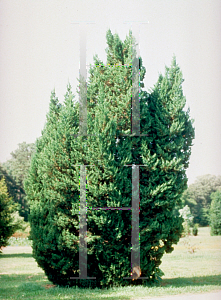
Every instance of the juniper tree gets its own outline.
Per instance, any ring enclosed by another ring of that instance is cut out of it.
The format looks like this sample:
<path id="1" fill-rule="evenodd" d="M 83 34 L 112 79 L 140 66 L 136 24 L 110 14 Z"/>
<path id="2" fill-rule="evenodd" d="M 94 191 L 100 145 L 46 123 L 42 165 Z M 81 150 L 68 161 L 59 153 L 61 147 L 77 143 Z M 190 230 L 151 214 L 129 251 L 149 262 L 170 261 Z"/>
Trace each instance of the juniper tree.
<path id="1" fill-rule="evenodd" d="M 194 131 L 188 112 L 184 112 L 185 98 L 182 92 L 182 75 L 174 57 L 171 68 L 166 68 L 166 76 L 160 75 L 158 82 L 150 93 L 141 89 L 145 71 L 140 57 L 136 57 L 134 49 L 135 40 L 130 32 L 123 43 L 117 35 L 107 31 L 107 61 L 106 65 L 95 55 L 94 60 L 95 66 L 91 67 L 86 98 L 87 106 L 87 136 L 83 131 L 78 134 L 81 127 L 80 106 L 72 101 L 73 97 L 69 88 L 64 105 L 60 106 L 53 95 L 45 128 L 37 144 L 36 154 L 33 158 L 29 176 L 26 182 L 26 188 L 31 208 L 30 220 L 32 229 L 31 234 L 33 241 L 34 257 L 53 283 L 61 285 L 74 285 L 83 286 L 94 283 L 94 286 L 128 285 L 131 281 L 123 277 L 129 277 L 131 272 L 131 246 L 132 214 L 131 210 L 111 209 L 94 210 L 98 207 L 117 208 L 132 207 L 132 164 L 140 165 L 139 183 L 140 205 L 139 223 L 140 239 L 140 259 L 141 277 L 147 277 L 147 280 L 138 279 L 135 284 L 157 280 L 163 274 L 159 268 L 163 254 L 173 250 L 172 245 L 178 242 L 182 232 L 182 220 L 176 215 L 175 208 L 179 203 L 181 194 L 186 187 L 187 181 L 185 173 L 188 163 Z M 73 279 L 79 276 L 79 240 L 80 225 L 79 220 L 79 195 L 83 182 L 80 165 L 86 165 L 87 190 L 85 196 L 87 200 L 87 266 L 88 274 L 97 280 Z M 131 106 L 136 108 L 130 96 L 139 92 L 133 81 L 139 77 L 140 85 L 140 136 L 132 133 Z M 134 65 L 139 65 L 139 72 L 134 70 Z"/>
<path id="2" fill-rule="evenodd" d="M 131 70 L 125 67 L 127 63 L 131 64 L 132 48 L 134 41 L 131 35 L 124 43 L 120 43 L 117 35 L 113 36 L 108 31 L 107 36 L 108 47 L 107 52 L 107 64 L 111 66 L 104 66 L 102 62 L 95 58 L 97 66 L 92 68 L 88 91 L 88 97 L 91 103 L 88 103 L 89 113 L 96 118 L 94 111 L 100 112 L 99 95 L 105 95 L 105 104 L 109 103 L 108 109 L 102 108 L 99 116 L 100 126 L 100 137 L 94 143 L 101 149 L 99 157 L 94 147 L 93 151 L 95 159 L 100 158 L 104 168 L 102 174 L 109 172 L 109 177 L 103 178 L 104 182 L 98 182 L 98 186 L 107 185 L 113 183 L 115 194 L 109 190 L 107 198 L 100 199 L 94 194 L 90 204 L 90 184 L 97 187 L 97 183 L 88 181 L 88 201 L 89 205 L 126 207 L 131 206 L 131 182 L 132 176 L 131 169 L 123 166 L 127 164 L 134 164 L 147 165 L 140 167 L 140 248 L 142 277 L 156 278 L 161 272 L 159 267 L 163 253 L 173 251 L 172 243 L 177 243 L 182 231 L 182 221 L 175 213 L 175 206 L 180 203 L 180 196 L 187 186 L 187 179 L 185 174 L 190 154 L 190 148 L 194 134 L 192 122 L 189 117 L 189 112 L 184 112 L 185 100 L 181 86 L 183 81 L 182 74 L 173 57 L 171 68 L 166 68 L 166 74 L 160 77 L 152 92 L 148 95 L 145 91 L 141 91 L 140 99 L 141 111 L 141 132 L 148 136 L 122 137 L 122 134 L 129 134 L 131 125 L 130 118 L 131 110 L 127 108 L 131 105 Z M 108 235 L 113 257 L 118 258 L 118 264 L 109 257 L 106 261 L 105 272 L 111 274 L 111 264 L 115 265 L 113 274 L 117 277 L 122 276 L 118 281 L 122 281 L 122 277 L 127 276 L 130 259 L 128 252 L 121 249 L 117 252 L 116 245 L 122 244 L 126 250 L 129 246 L 125 241 L 131 240 L 131 234 L 127 235 L 128 223 L 131 224 L 131 214 L 121 212 L 119 219 L 124 224 L 122 228 L 110 226 L 114 212 L 100 212 L 104 217 L 103 228 L 110 230 L 116 228 L 119 236 L 102 231 L 103 239 Z M 107 128 L 111 128 L 111 120 L 116 120 L 116 136 L 120 137 L 116 149 L 111 131 L 107 138 L 102 135 Z M 142 60 L 140 60 L 141 77 L 141 83 L 146 70 L 142 67 Z M 101 122 L 108 112 L 109 122 Z M 91 138 L 88 147 L 92 149 L 93 142 Z M 124 76 L 127 71 L 128 83 Z M 121 261 L 125 268 L 120 267 Z M 94 156 L 91 152 L 89 159 Z M 124 68 L 118 66 L 125 64 Z M 126 236 L 121 238 L 123 232 Z M 118 223 L 114 219 L 113 224 Z M 127 49 L 125 45 L 130 45 Z"/>
<path id="3" fill-rule="evenodd" d="M 67 90 L 63 107 L 59 104 L 54 92 L 52 92 L 49 112 L 47 116 L 47 120 L 42 135 L 36 144 L 36 151 L 32 160 L 28 178 L 25 183 L 25 188 L 30 204 L 30 215 L 29 219 L 31 227 L 30 235 L 33 242 L 33 255 L 39 266 L 43 268 L 50 281 L 66 285 L 67 274 L 74 274 L 73 269 L 78 269 L 77 265 L 77 260 L 73 260 L 77 251 L 73 246 L 77 246 L 78 227 L 79 193 L 79 171 L 71 165 L 75 162 L 82 163 L 81 149 L 77 149 L 73 134 L 77 134 L 79 126 L 73 99 L 73 95 L 69 85 Z M 73 216 L 73 209 L 76 216 L 76 222 Z"/>

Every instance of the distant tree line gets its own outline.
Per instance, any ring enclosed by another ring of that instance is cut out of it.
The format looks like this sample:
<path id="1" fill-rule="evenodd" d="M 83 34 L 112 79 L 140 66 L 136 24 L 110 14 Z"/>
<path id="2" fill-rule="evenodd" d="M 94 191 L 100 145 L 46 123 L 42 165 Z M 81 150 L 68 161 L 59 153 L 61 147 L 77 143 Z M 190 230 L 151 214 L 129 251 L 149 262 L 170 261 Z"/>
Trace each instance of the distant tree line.
<path id="1" fill-rule="evenodd" d="M 25 142 L 18 144 L 18 148 L 13 152 L 11 154 L 12 158 L 8 160 L 4 163 L 0 164 L 0 181 L 4 176 L 7 187 L 9 194 L 12 198 L 15 203 L 19 204 L 19 213 L 22 218 L 23 216 L 25 221 L 28 221 L 29 207 L 28 203 L 24 189 L 24 181 L 27 175 L 30 165 L 31 157 L 35 150 L 35 144 L 33 143 L 28 144 Z M 184 192 L 182 196 L 182 207 L 188 205 L 192 214 L 194 218 L 192 223 L 202 226 L 206 226 L 210 225 L 211 201 L 214 193 L 221 189 L 221 175 L 217 176 L 209 174 L 197 177 L 196 181 L 187 188 Z M 220 195 L 218 191 L 218 195 Z"/>
<path id="2" fill-rule="evenodd" d="M 19 211 L 19 215 L 24 218 L 24 221 L 28 221 L 29 207 L 24 189 L 24 181 L 27 175 L 30 165 L 31 157 L 34 152 L 35 148 L 35 144 L 33 143 L 28 144 L 25 142 L 18 144 L 18 148 L 13 152 L 11 152 L 12 158 L 8 160 L 4 163 L 0 164 L 0 181 L 4 177 L 9 194 L 12 198 L 14 202 L 18 204 Z"/>
<path id="3" fill-rule="evenodd" d="M 183 206 L 188 205 L 192 214 L 194 218 L 192 222 L 201 226 L 206 226 L 210 225 L 210 210 L 213 193 L 221 189 L 221 175 L 217 176 L 208 174 L 207 175 L 199 176 L 194 183 L 189 185 L 188 189 L 183 192 L 182 198 Z"/>

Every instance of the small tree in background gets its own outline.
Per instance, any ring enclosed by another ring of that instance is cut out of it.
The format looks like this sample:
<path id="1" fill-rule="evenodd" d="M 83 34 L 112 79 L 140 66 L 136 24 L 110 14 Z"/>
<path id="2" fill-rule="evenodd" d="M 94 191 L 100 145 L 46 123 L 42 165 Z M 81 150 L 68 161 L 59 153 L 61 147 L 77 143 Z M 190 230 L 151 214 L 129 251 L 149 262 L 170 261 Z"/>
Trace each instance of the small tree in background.
<path id="1" fill-rule="evenodd" d="M 192 226 L 193 218 L 194 218 L 191 213 L 190 210 L 189 206 L 187 204 L 184 208 L 179 210 L 180 215 L 183 219 L 184 220 L 183 225 L 184 230 L 183 232 L 184 236 L 189 235 L 190 233 L 190 226 Z"/>
<path id="2" fill-rule="evenodd" d="M 6 183 L 9 189 L 10 194 L 13 198 L 14 202 L 19 204 L 19 212 L 20 216 L 24 217 L 24 221 L 28 221 L 29 207 L 27 202 L 26 195 L 24 189 L 24 181 L 27 175 L 30 166 L 31 158 L 35 150 L 35 144 L 33 143 L 28 144 L 25 142 L 18 144 L 18 148 L 10 154 L 13 157 L 2 164 L 2 169 L 0 169 L 0 179 L 2 172 L 6 179 Z"/>
<path id="3" fill-rule="evenodd" d="M 23 227 L 23 218 L 21 218 L 18 214 L 18 210 L 17 212 L 18 207 L 9 196 L 4 178 L 3 177 L 0 181 L 0 249 L 8 245 L 8 240 L 16 230 L 24 228 Z"/>
<path id="4" fill-rule="evenodd" d="M 31 159 L 32 154 L 34 153 L 35 147 L 34 143 L 26 144 L 28 143 L 24 142 L 18 144 L 18 148 L 15 151 L 11 152 L 11 156 L 13 157 L 3 164 L 3 165 L 10 175 L 15 179 L 18 184 L 23 184 L 26 176 L 27 176 L 30 165 Z"/>
<path id="5" fill-rule="evenodd" d="M 196 236 L 198 235 L 198 224 L 194 224 L 193 226 L 192 233 L 195 237 Z"/>
<path id="6" fill-rule="evenodd" d="M 219 190 L 211 194 L 211 199 L 210 216 L 211 235 L 221 235 L 221 190 Z"/>
<path id="7" fill-rule="evenodd" d="M 19 211 L 21 211 L 21 203 L 19 203 L 20 195 L 21 191 L 21 187 L 15 180 L 12 176 L 13 175 L 9 175 L 8 171 L 6 171 L 6 169 L 1 163 L 0 166 L 0 181 L 3 177 L 5 179 L 5 183 L 7 187 L 8 192 L 10 197 L 12 197 L 13 201 L 18 204 L 19 208 Z"/>

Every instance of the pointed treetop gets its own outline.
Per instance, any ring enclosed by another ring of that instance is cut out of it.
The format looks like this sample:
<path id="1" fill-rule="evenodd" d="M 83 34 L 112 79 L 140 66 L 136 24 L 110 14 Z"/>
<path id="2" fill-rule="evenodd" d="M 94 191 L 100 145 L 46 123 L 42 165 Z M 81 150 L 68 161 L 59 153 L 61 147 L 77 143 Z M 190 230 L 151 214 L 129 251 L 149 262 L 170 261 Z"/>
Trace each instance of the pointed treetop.
<path id="1" fill-rule="evenodd" d="M 107 54 L 107 64 L 113 65 L 114 64 L 124 64 L 123 53 L 123 44 L 120 39 L 118 34 L 115 33 L 114 35 L 112 34 L 110 28 L 107 32 L 106 36 L 108 47 L 106 50 Z"/>
<path id="2" fill-rule="evenodd" d="M 65 95 L 64 104 L 67 106 L 72 106 L 73 104 L 73 102 L 74 96 L 72 92 L 72 88 L 69 82 L 67 86 L 67 91 Z"/>

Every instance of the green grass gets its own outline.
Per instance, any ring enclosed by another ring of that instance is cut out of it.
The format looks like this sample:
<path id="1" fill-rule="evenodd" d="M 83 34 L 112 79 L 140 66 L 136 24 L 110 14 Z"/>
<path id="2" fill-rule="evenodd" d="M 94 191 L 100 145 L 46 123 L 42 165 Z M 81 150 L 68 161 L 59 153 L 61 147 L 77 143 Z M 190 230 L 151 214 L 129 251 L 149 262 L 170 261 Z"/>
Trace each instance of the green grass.
<path id="1" fill-rule="evenodd" d="M 199 228 L 199 235 L 195 237 L 191 236 L 186 238 L 182 238 L 171 254 L 165 254 L 162 260 L 161 268 L 165 274 L 162 279 L 161 286 L 155 287 L 132 286 L 128 287 L 104 289 L 104 290 L 95 289 L 65 288 L 55 287 L 47 279 L 42 269 L 40 269 L 35 261 L 32 257 L 32 248 L 29 246 L 22 246 L 27 242 L 18 240 L 21 246 L 11 246 L 3 249 L 3 253 L 0 256 L 0 299 L 22 299 L 45 300 L 49 299 L 53 300 L 58 299 L 73 299 L 78 300 L 89 299 L 93 300 L 100 299 L 106 299 L 110 300 L 117 299 L 137 299 L 140 297 L 155 297 L 159 296 L 192 293 L 210 292 L 218 290 L 221 290 L 221 236 L 210 236 L 208 227 L 204 228 Z M 12 240 L 11 245 L 15 242 Z"/>

